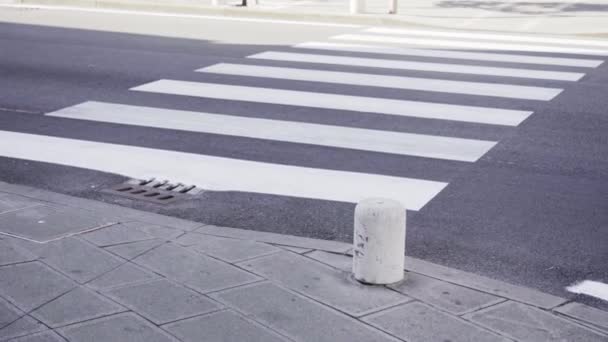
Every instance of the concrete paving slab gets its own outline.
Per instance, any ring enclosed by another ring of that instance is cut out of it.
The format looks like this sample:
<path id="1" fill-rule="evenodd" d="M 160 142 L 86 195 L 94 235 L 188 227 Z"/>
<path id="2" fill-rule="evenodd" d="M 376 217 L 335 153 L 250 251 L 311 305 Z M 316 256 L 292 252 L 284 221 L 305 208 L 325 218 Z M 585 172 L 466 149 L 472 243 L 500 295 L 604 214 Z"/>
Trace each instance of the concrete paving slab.
<path id="1" fill-rule="evenodd" d="M 175 240 L 175 243 L 184 246 L 189 246 L 194 250 L 209 255 L 227 262 L 232 263 L 278 252 L 281 250 L 271 245 L 253 241 L 249 241 L 203 234 L 197 233 L 188 233 Z"/>
<path id="2" fill-rule="evenodd" d="M 289 252 L 282 252 L 244 262 L 238 265 L 270 280 L 279 282 L 291 289 L 353 316 L 359 316 L 391 306 L 410 301 L 408 297 L 381 286 L 365 286 L 351 279 L 349 273 L 345 273 L 305 257 Z"/>
<path id="3" fill-rule="evenodd" d="M 444 341 L 459 342 L 504 341 L 508 341 L 508 339 L 500 337 L 457 317 L 452 316 L 419 302 L 413 302 L 398 307 L 365 317 L 365 321 L 381 329 L 409 342 Z"/>
<path id="4" fill-rule="evenodd" d="M 50 302 L 45 304 L 31 313 L 31 315 L 40 321 L 53 328 L 84 321 L 126 311 L 126 309 L 94 292 L 83 287 L 79 287 Z"/>
<path id="5" fill-rule="evenodd" d="M 0 266 L 30 261 L 37 259 L 37 256 L 23 248 L 18 245 L 8 238 L 4 239 L 0 238 Z"/>
<path id="6" fill-rule="evenodd" d="M 8 302 L 0 298 L 0 329 L 8 325 L 18 319 L 23 313 L 11 304 Z"/>
<path id="7" fill-rule="evenodd" d="M 328 265 L 346 272 L 352 272 L 353 261 L 352 260 L 352 255 L 350 256 L 343 254 L 331 253 L 323 251 L 316 250 L 312 252 L 305 255 L 313 259 Z"/>
<path id="8" fill-rule="evenodd" d="M 42 205 L 44 203 L 30 198 L 13 194 L 0 192 L 0 215 L 7 212 L 21 209 L 34 206 Z"/>
<path id="9" fill-rule="evenodd" d="M 149 282 L 126 286 L 114 289 L 107 292 L 108 296 L 158 325 L 215 311 L 221 308 L 219 304 L 193 291 L 181 286 L 175 284 L 165 279 L 160 279 Z"/>
<path id="10" fill-rule="evenodd" d="M 448 282 L 475 289 L 484 292 L 543 308 L 549 309 L 562 304 L 566 302 L 566 299 L 555 296 L 532 289 L 510 284 L 478 275 L 451 268 L 406 256 L 405 263 L 406 270 L 410 271 Z"/>
<path id="11" fill-rule="evenodd" d="M 47 266 L 39 262 L 31 262 L 0 267 L 0 295 L 7 299 L 23 311 L 28 312 L 76 287 L 75 283 Z"/>
<path id="12" fill-rule="evenodd" d="M 29 335 L 21 337 L 11 340 L 11 342 L 66 342 L 66 340 L 52 330 L 48 330 L 43 332 Z"/>
<path id="13" fill-rule="evenodd" d="M 41 323 L 31 317 L 26 315 L 27 316 L 23 316 L 5 327 L 0 329 L 0 341 L 4 341 L 21 336 L 28 335 L 48 329 L 48 328 Z"/>
<path id="14" fill-rule="evenodd" d="M 350 249 L 352 245 L 341 242 L 315 239 L 273 233 L 247 230 L 235 228 L 222 227 L 207 225 L 197 229 L 196 232 L 206 234 L 226 237 L 230 237 L 238 239 L 247 240 L 298 247 L 316 249 L 340 253 Z"/>
<path id="15" fill-rule="evenodd" d="M 11 342 L 66 342 L 66 340 L 53 331 L 48 330 L 44 332 L 30 335 L 11 340 Z"/>
<path id="16" fill-rule="evenodd" d="M 137 283 L 146 282 L 159 278 L 159 276 L 136 265 L 131 263 L 125 263 L 117 268 L 106 273 L 86 284 L 89 287 L 98 290 L 105 290 L 113 288 Z"/>
<path id="17" fill-rule="evenodd" d="M 125 261 L 107 252 L 80 239 L 74 238 L 66 238 L 46 244 L 44 251 L 40 253 L 41 260 L 58 270 L 79 283 L 83 284 L 123 264 Z"/>
<path id="18" fill-rule="evenodd" d="M 261 278 L 230 265 L 209 257 L 190 251 L 185 248 L 172 243 L 168 243 L 160 246 L 134 259 L 133 262 L 165 276 L 200 292 L 210 292 L 258 281 Z"/>
<path id="19" fill-rule="evenodd" d="M 472 321 L 504 335 L 522 342 L 529 341 L 584 341 L 588 342 L 599 341 L 608 341 L 608 336 L 599 334 L 587 328 L 534 307 L 510 301 L 464 316 Z"/>
<path id="20" fill-rule="evenodd" d="M 389 287 L 399 292 L 417 299 L 440 309 L 447 311 L 456 315 L 460 315 L 504 301 L 506 299 L 464 287 L 441 281 L 411 272 L 407 276 L 406 280 L 400 284 Z"/>
<path id="21" fill-rule="evenodd" d="M 334 342 L 345 341 L 353 342 L 384 341 L 395 341 L 397 340 L 356 320 L 304 297 L 296 294 L 270 283 L 260 283 L 215 293 L 212 296 L 270 328 L 296 341 Z"/>
<path id="22" fill-rule="evenodd" d="M 132 313 L 125 313 L 69 326 L 65 328 L 58 329 L 58 332 L 70 341 L 87 342 L 115 342 L 119 341 L 140 342 L 177 342 L 177 340 L 159 328 Z"/>
<path id="23" fill-rule="evenodd" d="M 290 246 L 280 245 L 276 245 L 276 246 L 289 251 L 300 254 L 304 254 L 313 251 L 313 249 L 307 248 L 303 248 Z"/>
<path id="24" fill-rule="evenodd" d="M 199 342 L 203 337 L 205 342 L 235 342 L 239 341 L 256 342 L 274 342 L 287 341 L 274 332 L 229 310 L 225 310 L 205 315 L 183 320 L 163 326 L 163 328 L 184 342 Z"/>
<path id="25" fill-rule="evenodd" d="M 152 249 L 157 247 L 166 241 L 158 239 L 154 239 L 152 240 L 147 240 L 124 244 L 111 246 L 104 248 L 106 250 L 127 260 L 131 260 L 144 253 Z"/>
<path id="26" fill-rule="evenodd" d="M 111 224 L 111 221 L 95 215 L 93 213 L 75 209 L 70 207 L 61 207 L 42 205 L 13 211 L 0 215 L 0 232 L 40 242 L 56 239 L 102 226 Z"/>
<path id="27" fill-rule="evenodd" d="M 168 240 L 172 240 L 183 234 L 186 231 L 176 228 L 170 227 L 154 224 L 143 222 L 128 222 L 123 224 L 130 229 L 135 229 L 144 233 L 160 239 Z"/>
<path id="28" fill-rule="evenodd" d="M 572 318 L 581 322 L 586 323 L 604 330 L 604 331 L 608 331 L 608 312 L 597 309 L 580 303 L 573 302 L 557 308 L 556 307 L 555 311 Z"/>
<path id="29" fill-rule="evenodd" d="M 153 239 L 154 237 L 146 233 L 136 229 L 133 229 L 127 225 L 123 224 L 118 224 L 100 229 L 87 233 L 81 235 L 82 238 L 97 246 L 102 247 L 139 241 Z"/>

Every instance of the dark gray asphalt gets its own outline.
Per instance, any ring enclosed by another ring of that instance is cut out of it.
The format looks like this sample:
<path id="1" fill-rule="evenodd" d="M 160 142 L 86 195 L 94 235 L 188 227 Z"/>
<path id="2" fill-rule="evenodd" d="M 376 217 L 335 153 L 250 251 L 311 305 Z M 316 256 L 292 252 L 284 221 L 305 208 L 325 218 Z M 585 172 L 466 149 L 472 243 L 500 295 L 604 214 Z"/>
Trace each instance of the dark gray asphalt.
<path id="1" fill-rule="evenodd" d="M 219 62 L 253 63 L 243 59 L 246 55 L 271 50 L 290 51 L 289 46 L 227 45 L 190 40 L 0 23 L 0 130 L 4 130 L 124 144 L 284 164 L 420 178 L 449 182 L 449 186 L 419 212 L 408 212 L 408 255 L 565 296 L 564 286 L 586 279 L 608 282 L 608 62 L 596 69 L 533 66 L 529 68 L 588 72 L 584 80 L 574 83 L 509 78 L 507 83 L 565 88 L 564 92 L 551 102 L 542 102 L 363 87 L 199 74 L 192 70 Z M 500 141 L 498 145 L 475 164 L 262 140 L 45 117 L 44 113 L 91 100 L 329 124 Z M 100 200 L 218 225 L 346 241 L 351 239 L 353 204 L 233 192 L 206 192 L 197 199 L 164 206 L 142 203 L 103 194 L 97 190 L 122 182 L 124 177 L 76 168 L 0 157 L 0 180 Z M 517 128 L 314 109 L 133 92 L 129 88 L 163 78 L 261 86 L 301 90 L 517 109 L 534 110 L 534 114 Z M 261 64 L 447 79 L 505 82 L 505 78 L 435 73 L 256 61 Z M 480 62 L 475 65 L 527 66 Z M 597 306 L 608 306 L 593 300 L 577 298 Z"/>

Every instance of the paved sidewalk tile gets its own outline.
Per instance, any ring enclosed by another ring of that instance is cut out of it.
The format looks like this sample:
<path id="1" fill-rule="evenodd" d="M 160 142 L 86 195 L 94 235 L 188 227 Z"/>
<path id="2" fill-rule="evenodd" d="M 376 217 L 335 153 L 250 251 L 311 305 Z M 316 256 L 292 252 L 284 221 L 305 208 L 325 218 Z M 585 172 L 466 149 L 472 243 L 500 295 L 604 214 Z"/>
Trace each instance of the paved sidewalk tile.
<path id="1" fill-rule="evenodd" d="M 37 256 L 23 248 L 18 245 L 11 240 L 7 238 L 3 238 L 0 235 L 0 266 L 23 262 L 30 261 L 37 259 Z"/>
<path id="2" fill-rule="evenodd" d="M 40 331 L 47 329 L 43 324 L 30 317 L 10 303 L 0 298 L 0 341 L 4 341 L 11 338 L 34 333 Z"/>
<path id="3" fill-rule="evenodd" d="M 458 315 L 475 310 L 482 307 L 498 303 L 505 300 L 505 299 L 464 287 L 441 281 L 414 273 L 410 272 L 402 283 L 390 287 L 402 293 L 420 300 L 431 305 L 454 314 Z"/>
<path id="4" fill-rule="evenodd" d="M 31 315 L 52 328 L 63 326 L 125 311 L 126 309 L 94 292 L 83 287 L 79 287 L 33 311 Z"/>
<path id="5" fill-rule="evenodd" d="M 162 327 L 184 342 L 199 342 L 203 340 L 206 342 L 275 342 L 287 341 L 278 335 L 270 330 L 239 315 L 228 310 L 218 312 L 180 321 L 163 326 Z"/>
<path id="6" fill-rule="evenodd" d="M 335 252 L 343 252 L 351 248 L 351 245 L 341 242 L 308 238 L 281 234 L 267 232 L 253 231 L 242 229 L 207 225 L 194 230 L 198 233 L 221 236 L 254 241 L 305 248 L 317 249 Z"/>
<path id="7" fill-rule="evenodd" d="M 603 336 L 589 329 L 549 313 L 533 307 L 518 303 L 511 302 L 501 304 L 465 316 L 474 322 L 487 327 L 502 334 L 523 342 L 526 341 L 534 342 L 539 341 L 583 341 L 587 342 L 600 341 L 607 342 L 608 336 Z"/>
<path id="8" fill-rule="evenodd" d="M 44 203 L 33 199 L 26 197 L 8 193 L 0 192 L 0 215 L 7 212 L 21 209 L 34 206 L 41 205 Z"/>
<path id="9" fill-rule="evenodd" d="M 491 333 L 459 318 L 439 311 L 419 302 L 413 302 L 366 317 L 363 320 L 377 327 L 409 342 L 446 341 L 455 342 L 508 341 L 507 339 Z"/>
<path id="10" fill-rule="evenodd" d="M 354 316 L 358 316 L 387 307 L 397 305 L 411 299 L 396 292 L 380 286 L 365 286 L 349 278 L 350 274 L 336 270 L 330 267 L 302 256 L 289 252 L 283 252 L 244 262 L 239 265 L 270 280 L 277 281 L 291 289 L 304 294 L 330 306 Z"/>
<path id="11" fill-rule="evenodd" d="M 572 302 L 558 308 L 555 311 L 585 323 L 593 325 L 608 331 L 608 312 L 597 309 L 580 303 Z"/>
<path id="12" fill-rule="evenodd" d="M 26 263 L 0 267 L 0 295 L 11 301 L 23 311 L 28 312 L 37 307 L 67 292 L 77 285 L 67 278 L 39 262 Z"/>
<path id="13" fill-rule="evenodd" d="M 181 286 L 179 286 L 165 279 L 123 287 L 111 290 L 107 292 L 108 296 L 158 325 L 218 310 L 221 306 L 207 298 L 193 291 Z"/>
<path id="14" fill-rule="evenodd" d="M 140 267 L 132 263 L 125 263 L 117 268 L 102 275 L 86 284 L 89 287 L 99 290 L 103 290 L 126 285 L 150 281 L 155 279 L 159 279 L 159 276 Z"/>
<path id="15" fill-rule="evenodd" d="M 87 233 L 80 236 L 95 245 L 100 247 L 104 247 L 113 245 L 146 240 L 153 239 L 154 237 L 142 231 L 135 229 L 133 229 L 124 224 L 118 224 L 103 228 Z"/>
<path id="16" fill-rule="evenodd" d="M 66 342 L 66 340 L 53 331 L 48 330 L 44 332 L 30 335 L 18 338 L 10 341 L 11 342 Z"/>
<path id="17" fill-rule="evenodd" d="M 217 293 L 212 296 L 261 323 L 286 336 L 297 341 L 334 342 L 343 342 L 395 341 L 397 340 L 356 320 L 299 295 L 288 291 L 270 283 L 261 283 L 228 290 Z"/>
<path id="18" fill-rule="evenodd" d="M 0 231 L 6 233 L 37 241 L 42 242 L 62 237 L 71 234 L 80 232 L 111 223 L 110 221 L 93 215 L 93 213 L 69 207 L 54 207 L 44 205 L 40 206 L 30 207 L 0 215 Z"/>
<path id="19" fill-rule="evenodd" d="M 175 243 L 184 246 L 189 246 L 193 249 L 225 261 L 231 263 L 260 256 L 269 254 L 280 251 L 280 249 L 267 244 L 251 241 L 220 237 L 196 233 L 188 233 L 175 240 Z"/>
<path id="20" fill-rule="evenodd" d="M 174 239 L 183 234 L 185 231 L 177 228 L 164 226 L 161 225 L 135 221 L 133 222 L 127 222 L 122 224 L 130 229 L 135 229 L 144 233 L 152 236 L 156 238 L 166 240 L 170 240 Z"/>
<path id="21" fill-rule="evenodd" d="M 342 270 L 346 272 L 352 272 L 353 263 L 352 256 L 341 254 L 332 253 L 321 251 L 316 250 L 312 252 L 305 255 L 308 257 L 314 259 L 338 269 Z"/>
<path id="22" fill-rule="evenodd" d="M 124 244 L 116 245 L 104 248 L 104 249 L 125 259 L 131 260 L 140 255 L 164 243 L 164 240 L 156 239 L 151 240 L 147 240 Z"/>
<path id="23" fill-rule="evenodd" d="M 46 329 L 46 327 L 32 318 L 26 315 L 26 314 L 10 303 L 0 298 L 0 341 L 4 341 L 7 339 L 23 335 L 29 334 Z"/>
<path id="24" fill-rule="evenodd" d="M 209 292 L 249 283 L 260 280 L 259 277 L 239 269 L 231 265 L 197 253 L 190 251 L 185 248 L 172 243 L 168 243 L 160 246 L 134 259 L 133 262 L 152 270 L 196 290 L 200 292 Z"/>
<path id="25" fill-rule="evenodd" d="M 547 309 L 550 309 L 566 302 L 566 299 L 555 296 L 532 289 L 514 285 L 499 281 L 475 274 L 435 264 L 422 260 L 405 256 L 405 266 L 406 270 L 421 274 L 488 293 Z"/>
<path id="26" fill-rule="evenodd" d="M 290 246 L 282 245 L 276 245 L 276 246 L 289 251 L 300 254 L 304 254 L 313 251 L 313 249 L 307 248 L 303 248 Z"/>
<path id="27" fill-rule="evenodd" d="M 82 240 L 75 238 L 66 238 L 49 243 L 41 253 L 41 260 L 56 269 L 62 272 L 79 283 L 83 284 L 117 267 L 125 262 L 125 261 L 109 253 Z"/>
<path id="28" fill-rule="evenodd" d="M 70 341 L 85 342 L 160 342 L 177 342 L 177 340 L 159 328 L 132 313 L 125 313 L 112 316 L 74 325 L 64 328 L 58 329 L 59 333 L 64 336 Z"/>

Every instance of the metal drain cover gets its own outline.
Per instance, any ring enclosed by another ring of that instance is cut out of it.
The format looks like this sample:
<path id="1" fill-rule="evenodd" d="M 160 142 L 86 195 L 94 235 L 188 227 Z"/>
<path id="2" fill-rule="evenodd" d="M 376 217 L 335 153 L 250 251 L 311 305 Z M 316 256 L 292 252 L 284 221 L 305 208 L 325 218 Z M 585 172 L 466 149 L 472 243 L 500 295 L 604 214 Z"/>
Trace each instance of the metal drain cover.
<path id="1" fill-rule="evenodd" d="M 129 198 L 136 200 L 141 200 L 159 204 L 168 204 L 179 200 L 191 198 L 202 191 L 194 185 L 187 185 L 180 183 L 171 183 L 167 180 L 159 181 L 154 178 L 146 180 L 140 180 L 132 179 L 107 189 L 103 189 L 102 192 Z"/>

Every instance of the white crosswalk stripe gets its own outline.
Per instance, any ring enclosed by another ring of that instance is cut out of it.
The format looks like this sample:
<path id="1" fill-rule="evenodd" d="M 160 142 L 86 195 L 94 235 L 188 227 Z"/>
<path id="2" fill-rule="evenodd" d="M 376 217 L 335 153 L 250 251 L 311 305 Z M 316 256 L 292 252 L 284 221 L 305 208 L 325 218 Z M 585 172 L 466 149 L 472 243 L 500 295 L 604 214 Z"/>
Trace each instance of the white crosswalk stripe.
<path id="1" fill-rule="evenodd" d="M 423 78 L 404 77 L 359 73 L 337 72 L 331 71 L 250 65 L 221 63 L 209 67 L 198 69 L 199 72 L 244 76 L 263 77 L 269 78 L 356 85 L 402 89 L 406 89 L 461 94 L 537 100 L 547 101 L 552 99 L 560 93 L 563 89 L 477 82 L 470 82 Z"/>
<path id="2" fill-rule="evenodd" d="M 575 45 L 589 46 L 608 47 L 608 41 L 604 40 L 597 40 L 583 39 L 579 37 L 575 39 L 550 37 L 543 36 L 499 34 L 475 32 L 444 31 L 430 30 L 405 29 L 375 27 L 364 30 L 365 32 L 381 34 L 398 35 L 409 35 L 464 39 L 481 40 L 501 41 L 534 43 L 555 44 L 566 45 L 570 46 Z"/>
<path id="3" fill-rule="evenodd" d="M 295 48 L 322 50 L 382 54 L 405 56 L 412 56 L 438 58 L 470 60 L 477 61 L 499 62 L 546 65 L 594 68 L 602 64 L 603 60 L 591 59 L 570 58 L 556 57 L 548 57 L 516 54 L 503 54 L 484 52 L 468 52 L 449 50 L 417 49 L 404 47 L 360 44 L 338 43 L 330 42 L 308 42 L 294 45 Z"/>
<path id="4" fill-rule="evenodd" d="M 160 80 L 132 88 L 132 90 L 156 93 L 179 95 L 228 100 L 275 104 L 374 113 L 402 116 L 459 121 L 499 125 L 516 126 L 528 117 L 533 112 L 525 111 L 432 103 L 357 96 L 285 90 L 281 89 L 227 85 L 223 84 L 169 80 Z"/>
<path id="5" fill-rule="evenodd" d="M 94 102 L 88 102 L 46 114 L 50 116 L 131 125 L 236 136 L 345 148 L 459 161 L 474 162 L 494 146 L 496 142 L 394 132 L 305 123 L 243 117 L 186 111 Z"/>
<path id="6" fill-rule="evenodd" d="M 327 55 L 281 52 L 271 51 L 253 55 L 248 57 L 255 59 L 322 64 L 338 65 L 401 70 L 407 70 L 479 75 L 508 77 L 540 79 L 563 81 L 579 81 L 584 75 L 583 73 L 555 71 L 493 67 L 440 63 L 418 62 L 387 59 L 335 56 Z"/>
<path id="7" fill-rule="evenodd" d="M 531 115 L 533 111 L 365 96 L 344 95 L 344 86 L 373 87 L 377 94 L 383 89 L 396 89 L 413 99 L 419 94 L 411 91 L 452 94 L 447 99 L 463 94 L 464 103 L 488 101 L 523 100 L 550 101 L 562 92 L 561 88 L 509 84 L 511 78 L 576 82 L 585 77 L 583 72 L 533 69 L 529 65 L 562 67 L 595 68 L 604 62 L 596 58 L 564 56 L 560 54 L 606 55 L 603 42 L 588 40 L 581 44 L 559 38 L 402 29 L 370 28 L 363 34 L 347 34 L 330 38 L 338 40 L 366 41 L 390 44 L 381 46 L 349 43 L 311 42 L 294 45 L 295 49 L 347 52 L 348 56 L 268 51 L 249 56 L 246 64 L 221 63 L 197 69 L 206 78 L 217 79 L 226 75 L 263 83 L 265 87 L 164 79 L 136 86 L 130 90 L 144 93 L 186 96 L 225 101 L 213 105 L 244 108 L 243 102 L 259 103 L 271 106 L 289 106 L 309 108 L 308 114 L 316 109 L 349 111 L 354 113 L 331 113 L 342 120 L 357 119 L 358 113 L 381 115 L 387 123 L 400 117 L 420 118 L 423 126 L 428 120 L 465 131 L 468 138 L 416 132 L 417 126 L 406 133 L 386 128 L 382 130 L 307 122 L 307 116 L 291 121 L 265 118 L 266 113 L 254 113 L 255 117 L 210 113 L 203 108 L 192 111 L 92 101 L 61 109 L 45 116 L 93 124 L 108 123 L 135 127 L 139 130 L 163 129 L 177 137 L 186 132 L 273 141 L 286 150 L 322 146 L 332 153 L 367 153 L 372 152 L 387 153 L 424 167 L 439 165 L 449 167 L 477 161 L 498 143 L 484 139 L 472 139 L 477 129 L 490 127 L 504 129 L 515 128 Z M 169 146 L 165 149 L 153 148 L 5 131 L 0 131 L 0 141 L 11 141 L 11 144 L 0 144 L 0 156 L 51 163 L 118 174 L 133 178 L 164 178 L 195 185 L 205 190 L 245 192 L 355 203 L 367 197 L 386 197 L 400 200 L 409 210 L 419 210 L 447 186 L 446 182 L 397 176 L 386 176 L 387 170 L 367 173 L 339 170 L 345 166 L 333 164 L 316 168 L 175 151 Z M 319 83 L 332 87 L 332 93 L 284 89 L 274 85 L 283 81 L 299 81 Z M 448 79 L 388 75 L 390 70 L 457 74 Z M 444 48 L 527 51 L 533 54 L 501 53 L 494 51 L 453 51 Z M 458 75 L 481 75 L 488 78 L 487 83 L 457 80 Z M 314 69 L 314 64 L 348 67 L 348 71 Z M 473 66 L 471 61 L 491 62 L 498 66 Z M 462 64 L 438 62 L 433 59 L 463 60 Z M 429 61 L 406 60 L 408 57 L 426 57 Z M 393 55 L 400 59 L 390 59 L 372 54 Z M 394 174 L 408 175 L 407 166 Z M 261 60 L 282 65 L 259 65 Z M 561 55 L 542 56 L 534 54 L 548 52 Z M 361 68 L 377 68 L 378 75 Z M 418 45 L 437 49 L 410 48 Z M 453 176 L 441 175 L 443 181 Z M 303 165 L 301 158 L 294 164 Z M 522 68 L 512 66 L 523 63 Z"/>
<path id="8" fill-rule="evenodd" d="M 484 50 L 520 51 L 531 52 L 560 53 L 571 54 L 594 55 L 608 56 L 608 50 L 577 47 L 570 47 L 547 45 L 536 45 L 472 41 L 468 41 L 441 39 L 437 39 L 413 37 L 389 36 L 365 34 L 345 34 L 332 37 L 332 39 L 355 41 L 387 43 L 432 47 Z"/>
<path id="9" fill-rule="evenodd" d="M 131 176 L 135 178 L 162 177 L 169 179 L 178 179 L 184 183 L 193 184 L 208 190 L 249 192 L 348 202 L 354 203 L 369 197 L 389 197 L 401 201 L 408 209 L 419 210 L 448 184 L 441 182 L 351 172 L 317 169 L 249 161 L 156 149 L 53 137 L 4 131 L 0 131 L 0 141 L 11 141 L 13 144 L 0 144 L 0 155 L 8 157 L 65 165 Z"/>

